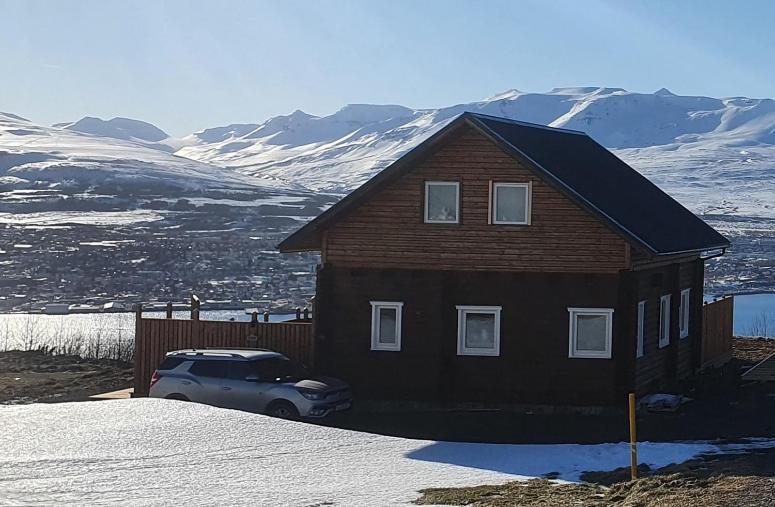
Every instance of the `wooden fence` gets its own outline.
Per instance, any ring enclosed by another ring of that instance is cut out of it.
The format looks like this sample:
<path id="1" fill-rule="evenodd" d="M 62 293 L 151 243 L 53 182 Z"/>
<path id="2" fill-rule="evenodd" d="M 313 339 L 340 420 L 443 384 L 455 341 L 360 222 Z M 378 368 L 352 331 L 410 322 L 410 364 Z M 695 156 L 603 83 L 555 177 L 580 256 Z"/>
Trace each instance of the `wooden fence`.
<path id="1" fill-rule="evenodd" d="M 731 359 L 732 355 L 734 297 L 727 297 L 703 305 L 703 330 L 701 356 L 701 367 L 703 368 L 722 365 Z"/>
<path id="2" fill-rule="evenodd" d="M 170 313 L 168 319 L 144 318 L 140 309 L 136 315 L 134 371 L 134 396 L 148 396 L 150 378 L 168 351 L 191 348 L 236 347 L 251 347 L 264 348 L 279 352 L 296 361 L 313 368 L 314 353 L 313 325 L 311 319 L 302 319 L 286 322 L 259 322 L 255 315 L 252 322 L 218 321 L 199 321 L 198 310 L 192 310 L 192 320 L 172 319 Z"/>

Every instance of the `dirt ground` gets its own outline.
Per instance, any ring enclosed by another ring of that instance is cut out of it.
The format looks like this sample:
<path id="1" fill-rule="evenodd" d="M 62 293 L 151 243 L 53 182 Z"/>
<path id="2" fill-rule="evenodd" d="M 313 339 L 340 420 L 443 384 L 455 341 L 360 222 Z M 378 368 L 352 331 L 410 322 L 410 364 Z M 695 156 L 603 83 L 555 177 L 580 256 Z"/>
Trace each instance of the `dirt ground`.
<path id="1" fill-rule="evenodd" d="M 775 449 L 767 449 L 744 454 L 728 455 L 707 455 L 679 464 L 675 464 L 653 471 L 644 466 L 639 469 L 640 478 L 636 481 L 629 481 L 629 469 L 619 469 L 612 472 L 588 472 L 582 475 L 583 484 L 558 484 L 545 479 L 509 482 L 503 485 L 462 488 L 443 488 L 423 490 L 416 504 L 467 505 L 482 507 L 523 506 L 558 507 L 570 506 L 601 507 L 623 506 L 640 507 L 685 507 L 699 505 L 706 507 L 770 507 L 775 504 Z"/>
<path id="2" fill-rule="evenodd" d="M 131 387 L 133 380 L 133 366 L 128 363 L 106 360 L 88 360 L 75 356 L 55 356 L 36 351 L 0 351 L 0 404 L 21 403 L 78 401 L 87 400 L 90 395 Z"/>
<path id="3" fill-rule="evenodd" d="M 754 364 L 764 359 L 775 352 L 775 339 L 759 338 L 735 338 L 733 342 L 734 358 L 747 364 Z"/>
<path id="4" fill-rule="evenodd" d="M 674 474 L 670 475 L 657 475 L 630 482 L 617 483 L 610 487 L 582 483 L 576 484 L 557 484 L 545 479 L 535 479 L 523 482 L 512 482 L 498 486 L 484 486 L 468 488 L 423 490 L 416 504 L 449 505 L 466 505 L 478 507 L 528 506 L 535 507 L 688 507 L 692 506 L 715 507 L 770 507 L 775 504 L 775 483 L 772 478 L 735 476 L 718 476 L 703 478 Z"/>

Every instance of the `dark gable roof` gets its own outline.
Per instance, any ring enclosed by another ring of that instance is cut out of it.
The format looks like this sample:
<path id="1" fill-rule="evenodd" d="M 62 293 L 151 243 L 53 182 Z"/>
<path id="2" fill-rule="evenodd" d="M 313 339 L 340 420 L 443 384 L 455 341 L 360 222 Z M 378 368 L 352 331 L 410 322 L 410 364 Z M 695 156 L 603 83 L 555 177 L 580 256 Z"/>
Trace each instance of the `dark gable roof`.
<path id="1" fill-rule="evenodd" d="M 699 251 L 727 247 L 728 240 L 687 209 L 583 132 L 553 128 L 473 113 L 464 113 L 312 221 L 284 240 L 278 247 L 282 251 L 296 251 L 316 249 L 320 246 L 321 234 L 333 219 L 355 208 L 385 184 L 400 177 L 426 155 L 427 150 L 464 123 L 471 125 L 498 144 L 502 149 L 535 171 L 538 175 L 641 248 L 652 254 L 659 255 Z"/>

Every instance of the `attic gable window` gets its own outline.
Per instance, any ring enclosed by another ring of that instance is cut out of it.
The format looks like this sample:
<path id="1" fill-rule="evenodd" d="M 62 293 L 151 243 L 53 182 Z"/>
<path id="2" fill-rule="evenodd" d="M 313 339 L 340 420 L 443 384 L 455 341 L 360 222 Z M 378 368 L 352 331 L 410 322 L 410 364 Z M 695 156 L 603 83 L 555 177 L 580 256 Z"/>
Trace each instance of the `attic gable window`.
<path id="1" fill-rule="evenodd" d="M 491 214 L 490 219 L 492 224 L 530 225 L 531 184 L 527 183 L 509 183 L 493 182 L 491 188 Z"/>
<path id="2" fill-rule="evenodd" d="M 445 181 L 427 181 L 425 184 L 425 212 L 424 221 L 427 223 L 459 223 L 460 186 L 459 182 Z"/>

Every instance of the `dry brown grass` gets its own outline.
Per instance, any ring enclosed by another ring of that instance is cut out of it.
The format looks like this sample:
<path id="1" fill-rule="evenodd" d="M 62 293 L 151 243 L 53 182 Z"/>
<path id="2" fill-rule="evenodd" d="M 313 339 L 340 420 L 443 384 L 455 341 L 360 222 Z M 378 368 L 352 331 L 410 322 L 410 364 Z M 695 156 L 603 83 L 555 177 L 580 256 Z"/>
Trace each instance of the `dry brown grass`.
<path id="1" fill-rule="evenodd" d="M 740 337 L 733 338 L 733 353 L 735 358 L 750 364 L 754 364 L 759 362 L 766 358 L 773 353 L 775 353 L 775 339 Z"/>
<path id="2" fill-rule="evenodd" d="M 640 469 L 642 478 L 635 481 L 628 481 L 629 469 L 623 468 L 608 472 L 588 472 L 581 475 L 585 483 L 559 484 L 543 479 L 510 482 L 503 485 L 456 488 L 439 488 L 423 490 L 416 504 L 467 505 L 479 507 L 531 506 L 542 507 L 610 507 L 614 506 L 631 507 L 770 507 L 775 506 L 775 449 L 763 449 L 746 454 L 703 456 L 651 472 L 645 466 Z"/>
<path id="3" fill-rule="evenodd" d="M 478 507 L 528 506 L 535 507 L 610 507 L 614 506 L 629 507 L 687 507 L 691 506 L 714 507 L 770 507 L 775 505 L 775 479 L 771 477 L 716 476 L 707 478 L 689 477 L 679 474 L 651 476 L 631 482 L 616 483 L 609 488 L 591 484 L 557 484 L 544 479 L 537 479 L 521 482 L 511 482 L 498 486 L 482 486 L 466 488 L 451 488 L 429 489 L 421 491 L 422 497 L 414 503 L 421 504 L 452 505 L 468 505 Z"/>
<path id="4" fill-rule="evenodd" d="M 133 368 L 131 364 L 121 361 L 85 359 L 76 356 L 54 355 L 46 354 L 40 351 L 0 351 L 0 403 L 21 403 L 86 400 L 91 395 L 124 388 L 131 386 L 133 381 Z"/>

